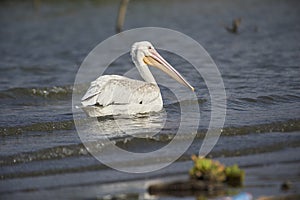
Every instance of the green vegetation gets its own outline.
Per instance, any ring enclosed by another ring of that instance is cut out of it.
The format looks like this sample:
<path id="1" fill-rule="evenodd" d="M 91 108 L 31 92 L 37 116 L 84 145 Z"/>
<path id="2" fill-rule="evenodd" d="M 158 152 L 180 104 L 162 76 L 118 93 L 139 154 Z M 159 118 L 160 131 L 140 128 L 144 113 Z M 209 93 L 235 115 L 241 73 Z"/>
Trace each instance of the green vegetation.
<path id="1" fill-rule="evenodd" d="M 245 175 L 244 171 L 239 168 L 238 165 L 229 166 L 227 167 L 219 162 L 220 161 L 216 161 L 206 158 L 202 158 L 194 155 L 193 154 L 192 159 L 194 162 L 194 166 L 190 169 L 189 173 L 191 179 L 194 179 L 206 181 L 218 183 L 223 182 L 225 182 L 232 186 L 241 186 L 243 183 Z"/>
<path id="2" fill-rule="evenodd" d="M 235 165 L 230 166 L 226 167 L 225 171 L 226 177 L 226 181 L 227 181 L 229 185 L 234 186 L 241 186 L 243 184 L 245 176 L 245 172 L 238 167 L 239 166 L 235 164 Z"/>

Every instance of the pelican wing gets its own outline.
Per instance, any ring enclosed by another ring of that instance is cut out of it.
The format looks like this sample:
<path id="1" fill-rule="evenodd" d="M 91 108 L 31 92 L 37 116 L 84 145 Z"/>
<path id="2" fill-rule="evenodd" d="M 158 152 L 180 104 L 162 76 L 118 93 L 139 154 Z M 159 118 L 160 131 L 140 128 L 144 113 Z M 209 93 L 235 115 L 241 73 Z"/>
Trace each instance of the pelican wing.
<path id="1" fill-rule="evenodd" d="M 99 78 L 92 82 L 89 88 L 86 93 L 82 98 L 82 106 L 90 106 L 97 105 L 101 106 L 106 107 L 110 105 L 120 105 L 143 104 L 148 104 L 158 98 L 160 98 L 160 91 L 158 87 L 153 84 L 116 75 L 107 75 L 101 76 Z"/>
<path id="2" fill-rule="evenodd" d="M 101 94 L 103 90 L 110 80 L 116 80 L 123 79 L 123 77 L 122 76 L 114 75 L 105 75 L 97 78 L 95 81 L 91 82 L 90 86 L 85 94 L 82 98 L 82 105 L 84 106 L 88 106 L 97 104 L 97 99 L 99 95 L 100 94 Z"/>

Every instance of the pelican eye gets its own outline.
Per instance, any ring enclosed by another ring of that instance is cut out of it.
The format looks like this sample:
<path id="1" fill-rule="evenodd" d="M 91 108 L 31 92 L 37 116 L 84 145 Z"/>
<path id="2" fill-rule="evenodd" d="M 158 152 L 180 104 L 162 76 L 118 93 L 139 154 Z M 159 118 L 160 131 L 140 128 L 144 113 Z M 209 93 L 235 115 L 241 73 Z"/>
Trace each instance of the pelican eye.
<path id="1" fill-rule="evenodd" d="M 148 49 L 152 49 L 151 45 L 150 47 L 149 45 Z"/>

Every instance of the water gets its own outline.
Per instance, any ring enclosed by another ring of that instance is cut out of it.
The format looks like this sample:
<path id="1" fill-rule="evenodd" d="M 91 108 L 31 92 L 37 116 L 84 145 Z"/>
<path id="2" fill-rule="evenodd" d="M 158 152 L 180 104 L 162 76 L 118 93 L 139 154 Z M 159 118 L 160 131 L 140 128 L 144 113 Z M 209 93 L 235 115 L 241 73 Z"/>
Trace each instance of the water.
<path id="1" fill-rule="evenodd" d="M 161 171 L 147 175 L 129 175 L 109 170 L 90 155 L 82 144 L 74 127 L 71 104 L 73 84 L 77 70 L 85 57 L 97 44 L 113 34 L 119 1 L 70 1 L 54 2 L 42 1 L 40 5 L 34 6 L 31 1 L 5 1 L 0 3 L 0 50 L 1 54 L 0 65 L 0 150 L 0 178 L 0 196 L 18 198 L 19 194 L 34 195 L 45 195 L 40 190 L 45 190 L 47 195 L 52 196 L 46 191 L 55 190 L 59 187 L 65 188 L 70 194 L 79 187 L 91 193 L 85 197 L 101 197 L 105 194 L 104 183 L 132 181 L 127 188 L 117 184 L 119 193 L 144 194 L 144 189 L 136 186 L 141 184 L 141 179 L 149 178 L 176 173 L 182 174 L 189 169 L 190 163 L 186 162 L 191 154 L 198 152 L 210 117 L 210 96 L 203 80 L 183 70 L 183 74 L 196 89 L 201 115 L 201 120 L 196 140 L 178 163 Z M 126 29 L 147 26 L 156 26 L 169 28 L 185 33 L 200 43 L 210 54 L 219 68 L 225 85 L 227 96 L 227 113 L 223 135 L 211 155 L 218 157 L 226 157 L 262 154 L 269 152 L 278 159 L 277 152 L 288 151 L 288 156 L 299 147 L 300 115 L 300 44 L 300 7 L 298 1 L 245 1 L 241 2 L 232 0 L 222 1 L 130 1 L 125 24 Z M 115 125 L 108 119 L 101 122 L 106 126 L 106 133 L 123 148 L 136 152 L 149 151 L 167 144 L 173 138 L 178 123 L 179 111 L 178 103 L 166 88 L 162 88 L 166 113 L 153 118 L 151 123 L 156 125 L 150 132 L 161 128 L 158 122 L 167 115 L 167 124 L 158 135 L 145 137 L 145 125 L 150 123 L 137 118 L 123 121 L 124 126 L 130 122 L 130 129 L 137 137 L 141 134 L 142 138 L 133 138 L 115 129 Z M 115 62 L 109 73 L 118 73 L 124 65 L 132 66 L 129 55 L 124 55 Z M 188 66 L 187 61 L 162 51 L 163 56 L 178 69 Z M 230 25 L 232 20 L 238 17 L 242 18 L 239 34 L 228 33 L 223 26 Z M 291 162 L 299 165 L 299 157 L 291 157 Z M 245 159 L 246 165 L 254 161 Z M 30 181 L 37 183 L 28 187 Z M 164 162 L 166 158 L 162 157 L 160 162 Z M 186 129 L 187 137 L 191 133 Z M 257 161 L 261 166 L 264 161 Z M 92 188 L 99 188 L 98 193 Z M 286 150 L 287 145 L 291 150 Z"/>

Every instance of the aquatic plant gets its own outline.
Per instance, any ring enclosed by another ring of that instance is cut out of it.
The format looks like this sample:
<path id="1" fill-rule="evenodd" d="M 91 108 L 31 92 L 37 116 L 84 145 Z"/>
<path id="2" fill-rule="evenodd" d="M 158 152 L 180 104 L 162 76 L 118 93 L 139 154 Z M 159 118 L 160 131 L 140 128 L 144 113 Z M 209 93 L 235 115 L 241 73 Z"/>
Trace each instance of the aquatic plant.
<path id="1" fill-rule="evenodd" d="M 226 167 L 224 164 L 222 164 L 218 161 L 193 155 L 192 159 L 194 162 L 194 166 L 190 169 L 189 174 L 191 179 L 195 179 L 200 180 L 212 182 L 227 182 L 229 185 L 234 186 L 241 186 L 244 180 L 245 172 L 239 168 L 238 165 L 234 165 Z"/>
<path id="2" fill-rule="evenodd" d="M 226 167 L 225 171 L 226 177 L 226 181 L 229 185 L 234 186 L 241 186 L 243 184 L 245 175 L 245 172 L 239 168 L 237 164 L 234 165 Z"/>
<path id="3" fill-rule="evenodd" d="M 198 156 L 193 155 L 192 158 L 193 162 L 194 160 L 194 164 L 193 168 L 190 169 L 189 173 L 191 178 L 194 179 L 210 181 L 217 182 L 222 182 L 226 180 L 225 170 L 225 166 L 219 162 L 218 161 L 214 161 L 210 159 L 197 157 Z"/>

